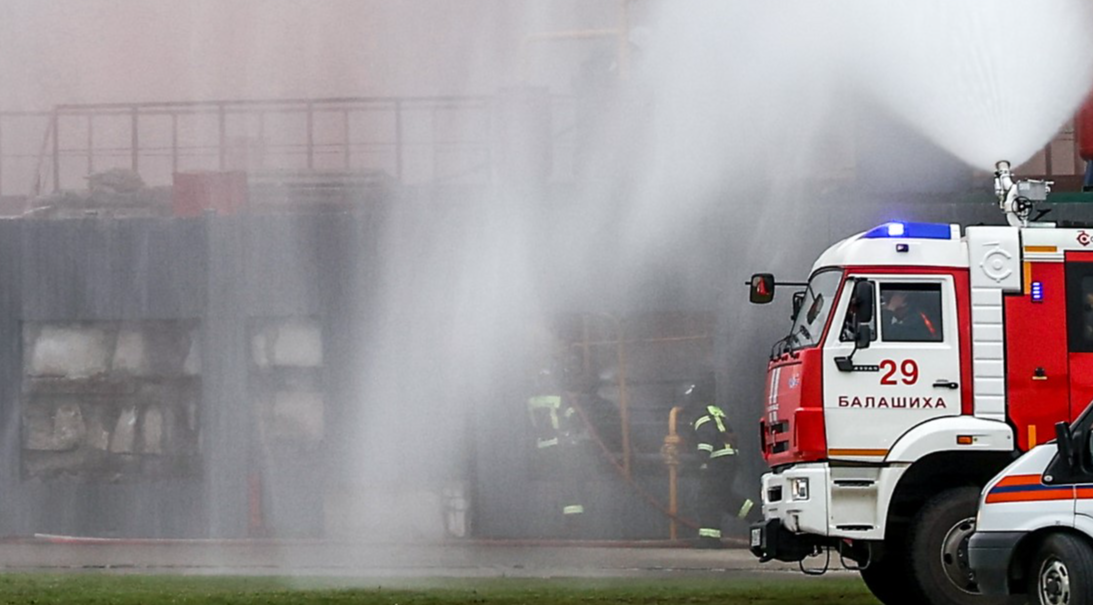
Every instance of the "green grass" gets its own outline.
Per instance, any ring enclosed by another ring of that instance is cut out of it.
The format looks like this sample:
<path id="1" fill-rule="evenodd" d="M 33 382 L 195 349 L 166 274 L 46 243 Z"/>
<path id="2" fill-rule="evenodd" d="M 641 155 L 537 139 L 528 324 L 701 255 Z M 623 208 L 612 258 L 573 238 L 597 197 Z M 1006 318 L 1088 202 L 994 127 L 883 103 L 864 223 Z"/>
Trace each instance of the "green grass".
<path id="1" fill-rule="evenodd" d="M 258 604 L 269 605 L 308 604 L 444 605 L 453 604 L 492 605 L 651 605 L 658 604 L 687 605 L 718 604 L 790 605 L 803 604 L 873 605 L 877 604 L 857 578 L 806 579 L 779 575 L 759 580 L 670 578 L 660 581 L 645 579 L 539 579 L 377 580 L 320 578 L 298 579 L 251 577 L 149 576 L 78 573 L 68 574 L 21 574 L 0 574 L 0 604 L 133 605 L 186 604 Z"/>

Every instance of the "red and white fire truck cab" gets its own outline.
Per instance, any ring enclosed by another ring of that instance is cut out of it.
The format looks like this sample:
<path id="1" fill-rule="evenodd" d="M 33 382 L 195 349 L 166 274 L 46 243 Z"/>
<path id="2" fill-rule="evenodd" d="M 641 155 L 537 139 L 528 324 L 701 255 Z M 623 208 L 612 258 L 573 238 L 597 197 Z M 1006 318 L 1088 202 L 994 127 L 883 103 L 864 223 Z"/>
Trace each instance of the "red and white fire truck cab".
<path id="1" fill-rule="evenodd" d="M 775 345 L 768 368 L 765 414 L 761 421 L 762 452 L 771 469 L 762 479 L 764 522 L 751 528 L 751 550 L 761 558 L 796 562 L 827 552 L 813 567 L 825 566 L 832 553 L 858 569 L 869 587 L 883 603 L 984 603 L 966 556 L 981 487 L 1022 452 L 1054 437 L 1054 423 L 1075 418 L 1093 397 L 1093 230 L 1028 223 L 1028 191 L 1047 197 L 1046 183 L 1014 182 L 1006 165 L 1000 163 L 996 188 L 1011 225 L 967 227 L 926 223 L 889 223 L 835 244 L 817 259 L 805 289 L 794 296 L 794 323 L 788 336 Z M 776 285 L 769 274 L 752 277 L 752 302 L 769 301 Z"/>

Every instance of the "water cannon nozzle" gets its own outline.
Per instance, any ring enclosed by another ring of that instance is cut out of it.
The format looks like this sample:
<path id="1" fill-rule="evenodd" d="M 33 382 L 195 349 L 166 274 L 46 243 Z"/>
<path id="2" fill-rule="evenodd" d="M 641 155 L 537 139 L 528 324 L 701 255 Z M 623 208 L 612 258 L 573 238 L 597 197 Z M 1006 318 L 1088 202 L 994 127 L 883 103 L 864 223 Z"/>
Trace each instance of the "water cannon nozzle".
<path id="1" fill-rule="evenodd" d="M 1000 209 L 1006 214 L 1008 222 L 1014 226 L 1025 227 L 1029 225 L 1029 217 L 1035 203 L 1046 201 L 1053 182 L 1041 180 L 1027 180 L 1015 181 L 1010 162 L 1004 160 L 995 163 L 995 192 L 998 199 Z"/>

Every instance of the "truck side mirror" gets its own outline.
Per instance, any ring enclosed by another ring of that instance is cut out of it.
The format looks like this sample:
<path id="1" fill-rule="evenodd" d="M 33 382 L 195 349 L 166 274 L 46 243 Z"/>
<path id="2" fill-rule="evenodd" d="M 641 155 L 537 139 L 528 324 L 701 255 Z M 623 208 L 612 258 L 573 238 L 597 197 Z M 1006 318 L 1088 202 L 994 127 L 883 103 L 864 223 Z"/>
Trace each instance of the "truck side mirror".
<path id="1" fill-rule="evenodd" d="M 1061 461 L 1068 472 L 1072 472 L 1076 465 L 1073 437 L 1067 422 L 1057 422 L 1055 426 L 1056 439 L 1059 459 Z"/>
<path id="2" fill-rule="evenodd" d="M 864 280 L 860 280 L 855 283 L 853 295 L 852 299 L 855 310 L 855 317 L 860 324 L 867 324 L 871 322 L 873 318 L 873 286 L 871 282 Z"/>
<path id="3" fill-rule="evenodd" d="M 775 291 L 775 282 L 773 274 L 765 273 L 760 273 L 752 276 L 749 282 L 750 288 L 749 301 L 754 304 L 765 304 L 770 303 L 773 299 Z"/>

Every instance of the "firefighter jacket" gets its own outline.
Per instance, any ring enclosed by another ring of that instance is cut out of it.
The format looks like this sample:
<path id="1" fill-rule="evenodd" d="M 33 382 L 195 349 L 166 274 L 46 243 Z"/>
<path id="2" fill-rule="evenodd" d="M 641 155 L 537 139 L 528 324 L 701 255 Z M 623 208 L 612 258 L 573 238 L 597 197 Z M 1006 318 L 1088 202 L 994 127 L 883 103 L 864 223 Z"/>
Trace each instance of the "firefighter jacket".
<path id="1" fill-rule="evenodd" d="M 576 410 L 568 403 L 566 395 L 542 395 L 529 398 L 527 404 L 529 413 L 536 435 L 536 447 L 541 450 L 554 447 L 563 444 L 570 444 L 576 440 L 579 419 L 576 415 Z"/>
<path id="2" fill-rule="evenodd" d="M 731 427 L 727 423 L 724 412 L 718 406 L 710 405 L 704 409 L 702 414 L 695 420 L 693 425 L 696 445 L 700 458 L 703 462 L 713 459 L 736 455 L 737 451 L 731 442 L 733 436 Z"/>

